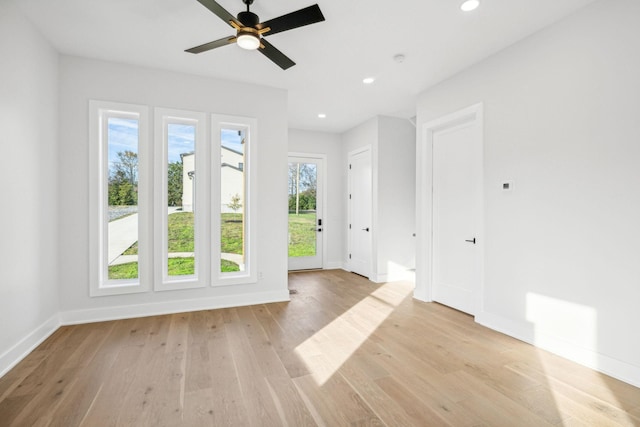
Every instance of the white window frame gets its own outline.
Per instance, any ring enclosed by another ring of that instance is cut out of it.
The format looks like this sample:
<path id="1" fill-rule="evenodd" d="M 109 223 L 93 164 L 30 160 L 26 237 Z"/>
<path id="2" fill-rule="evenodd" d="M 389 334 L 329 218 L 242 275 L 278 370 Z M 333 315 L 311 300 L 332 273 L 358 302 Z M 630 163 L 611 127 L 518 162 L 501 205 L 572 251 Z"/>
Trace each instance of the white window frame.
<path id="1" fill-rule="evenodd" d="M 211 119 L 211 192 L 211 269 L 212 286 L 220 286 L 257 283 L 257 259 L 256 255 L 257 235 L 256 227 L 257 221 L 257 176 L 256 165 L 258 141 L 257 120 L 247 117 L 212 114 Z M 245 142 L 244 163 L 245 185 L 245 244 L 245 271 L 239 272 L 220 272 L 221 246 L 221 213 L 221 129 L 234 127 L 244 127 L 248 128 Z"/>
<path id="2" fill-rule="evenodd" d="M 150 216 L 152 151 L 149 142 L 148 106 L 90 100 L 89 105 L 89 142 L 89 206 L 90 246 L 89 251 L 90 297 L 146 292 L 149 291 L 153 275 L 151 259 L 151 225 Z M 138 120 L 138 279 L 128 280 L 109 280 L 107 263 L 108 245 L 107 235 L 108 229 L 108 121 L 110 117 L 133 118 Z"/>
<path id="3" fill-rule="evenodd" d="M 209 177 L 207 172 L 208 156 L 206 113 L 162 108 L 154 108 L 154 117 L 156 157 L 155 166 L 155 217 L 156 231 L 154 249 L 155 278 L 154 290 L 159 291 L 199 288 L 205 287 L 208 280 L 208 272 L 209 244 L 207 229 L 208 207 L 207 181 Z M 196 128 L 195 137 L 195 162 L 198 180 L 205 185 L 195 185 L 194 200 L 198 200 L 195 217 L 194 229 L 195 275 L 171 276 L 167 275 L 168 253 L 167 243 L 168 239 L 167 190 L 168 186 L 167 177 L 168 153 L 168 124 L 179 124 L 192 125 Z"/>

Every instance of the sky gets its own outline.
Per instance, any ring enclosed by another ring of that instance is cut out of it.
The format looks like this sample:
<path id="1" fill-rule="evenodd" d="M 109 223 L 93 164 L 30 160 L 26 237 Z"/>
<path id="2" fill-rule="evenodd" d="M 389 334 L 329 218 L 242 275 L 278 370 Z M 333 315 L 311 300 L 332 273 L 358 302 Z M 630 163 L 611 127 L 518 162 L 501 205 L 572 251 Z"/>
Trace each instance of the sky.
<path id="1" fill-rule="evenodd" d="M 138 121 L 134 119 L 127 119 L 110 117 L 108 120 L 108 157 L 109 165 L 111 165 L 118 160 L 117 153 L 120 152 L 127 151 L 138 152 L 137 142 L 138 126 Z"/>
<path id="2" fill-rule="evenodd" d="M 190 153 L 195 151 L 195 125 L 172 124 L 168 124 L 168 163 L 180 162 L 180 155 Z"/>
<path id="3" fill-rule="evenodd" d="M 108 120 L 108 160 L 110 165 L 114 162 L 118 161 L 117 153 L 128 150 L 133 152 L 138 153 L 138 121 L 135 119 L 130 119 L 111 117 Z M 195 148 L 195 126 L 182 124 L 168 124 L 168 161 L 173 162 L 180 161 L 180 154 L 193 152 Z M 242 137 L 236 129 L 222 129 L 222 145 L 235 151 L 244 152 L 244 147 L 242 143 Z"/>

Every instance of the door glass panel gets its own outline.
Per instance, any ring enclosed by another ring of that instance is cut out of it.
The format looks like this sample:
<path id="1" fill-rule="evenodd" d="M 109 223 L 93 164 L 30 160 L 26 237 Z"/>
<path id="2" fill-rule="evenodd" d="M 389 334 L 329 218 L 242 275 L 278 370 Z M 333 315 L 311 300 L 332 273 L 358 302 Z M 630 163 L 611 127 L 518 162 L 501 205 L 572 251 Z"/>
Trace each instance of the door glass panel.
<path id="1" fill-rule="evenodd" d="M 313 163 L 289 162 L 289 168 L 288 191 L 289 223 L 288 227 L 289 257 L 298 257 L 315 256 L 317 252 L 316 243 L 317 215 L 317 165 Z"/>
<path id="2" fill-rule="evenodd" d="M 138 254 L 137 250 L 138 232 L 138 155 L 139 123 L 137 119 L 114 117 L 109 117 L 107 121 L 108 201 L 108 215 L 109 221 L 107 233 L 107 261 L 108 269 L 107 276 L 108 280 L 131 279 L 138 279 Z"/>
<path id="3" fill-rule="evenodd" d="M 195 133 L 196 129 L 194 125 L 170 123 L 167 126 L 167 152 L 168 156 L 167 175 L 167 272 L 167 276 L 186 276 L 195 274 L 195 235 L 194 231 L 196 206 L 195 195 L 196 178 L 195 163 Z"/>
<path id="4" fill-rule="evenodd" d="M 244 126 L 230 127 L 221 129 L 221 167 L 220 172 L 221 180 L 221 218 L 220 230 L 221 242 L 221 251 L 220 269 L 221 273 L 245 271 L 246 235 L 246 178 L 245 169 L 246 139 L 248 127 Z"/>

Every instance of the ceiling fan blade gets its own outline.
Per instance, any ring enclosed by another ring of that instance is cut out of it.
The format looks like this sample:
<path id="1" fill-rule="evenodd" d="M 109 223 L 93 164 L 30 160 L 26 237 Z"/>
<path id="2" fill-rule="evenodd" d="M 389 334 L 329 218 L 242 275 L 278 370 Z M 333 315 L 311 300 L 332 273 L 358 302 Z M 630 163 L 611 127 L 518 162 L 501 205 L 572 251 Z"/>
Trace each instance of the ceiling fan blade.
<path id="1" fill-rule="evenodd" d="M 241 26 L 243 25 L 231 14 L 214 0 L 196 0 L 228 24 L 234 26 L 229 23 L 232 21 Z"/>
<path id="2" fill-rule="evenodd" d="M 260 47 L 258 50 L 268 58 L 284 70 L 285 70 L 295 65 L 295 62 L 294 62 L 271 44 L 264 39 L 262 39 L 261 42 L 264 48 Z"/>
<path id="3" fill-rule="evenodd" d="M 185 50 L 185 52 L 196 54 L 211 50 L 220 47 L 233 43 L 237 39 L 233 36 L 229 36 L 224 38 L 223 38 L 198 46 Z"/>
<path id="4" fill-rule="evenodd" d="M 282 16 L 261 23 L 256 26 L 258 30 L 269 27 L 270 31 L 264 33 L 263 36 L 267 36 L 281 32 L 297 28 L 319 22 L 326 20 L 317 4 Z"/>

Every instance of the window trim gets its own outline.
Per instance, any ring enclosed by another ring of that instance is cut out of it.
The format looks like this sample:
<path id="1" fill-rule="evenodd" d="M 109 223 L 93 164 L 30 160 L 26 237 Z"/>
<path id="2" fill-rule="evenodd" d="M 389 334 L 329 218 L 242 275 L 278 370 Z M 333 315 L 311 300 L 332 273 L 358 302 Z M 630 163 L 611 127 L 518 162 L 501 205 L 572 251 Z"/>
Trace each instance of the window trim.
<path id="1" fill-rule="evenodd" d="M 154 255 L 155 273 L 154 290 L 159 291 L 189 289 L 205 287 L 209 277 L 206 259 L 210 259 L 207 227 L 208 209 L 209 205 L 206 185 L 195 186 L 195 199 L 200 200 L 195 217 L 194 229 L 195 274 L 186 276 L 167 276 L 167 247 L 168 233 L 167 229 L 168 217 L 166 213 L 168 184 L 167 179 L 168 149 L 167 145 L 168 139 L 167 129 L 169 124 L 186 124 L 195 126 L 195 155 L 196 169 L 201 176 L 204 183 L 208 183 L 207 166 L 208 154 L 206 113 L 163 108 L 154 108 L 155 145 L 155 204 L 154 215 L 155 231 Z"/>
<path id="2" fill-rule="evenodd" d="M 212 286 L 221 286 L 257 283 L 257 202 L 257 157 L 258 137 L 257 120 L 253 118 L 218 114 L 211 114 L 211 121 L 211 187 L 210 191 L 211 197 L 211 282 Z M 220 231 L 221 217 L 221 169 L 220 165 L 221 151 L 221 130 L 226 126 L 239 126 L 248 128 L 245 145 L 244 162 L 245 184 L 245 236 L 247 240 L 245 244 L 245 272 L 220 272 L 221 246 L 221 235 Z"/>
<path id="3" fill-rule="evenodd" d="M 254 284 L 258 282 L 257 235 L 257 122 L 256 118 L 215 114 L 210 114 L 211 124 L 207 125 L 207 113 L 161 108 L 154 108 L 154 117 L 150 116 L 151 106 L 89 100 L 89 251 L 90 297 L 197 288 L 222 286 Z M 196 196 L 201 200 L 196 218 L 196 232 L 201 238 L 196 240 L 196 277 L 182 276 L 175 280 L 165 280 L 166 260 L 162 261 L 167 239 L 161 237 L 163 229 L 166 237 L 166 213 L 162 219 L 163 202 L 166 210 L 166 183 L 167 153 L 164 132 L 167 117 L 196 122 L 196 170 L 202 170 L 201 180 L 209 184 L 196 187 Z M 108 226 L 108 121 L 110 117 L 134 118 L 138 120 L 138 278 L 131 280 L 107 280 Z M 221 130 L 229 125 L 247 128 L 244 164 L 245 184 L 245 270 L 241 272 L 220 272 L 221 166 Z M 155 129 L 155 141 L 159 149 L 154 149 L 150 135 Z M 154 120 L 152 129 L 150 119 Z"/>
<path id="4" fill-rule="evenodd" d="M 90 293 L 91 297 L 145 292 L 149 291 L 153 273 L 151 261 L 151 229 L 152 225 L 150 220 L 151 184 L 150 176 L 152 156 L 151 148 L 149 144 L 149 110 L 147 106 L 89 100 L 89 211 L 89 253 Z M 108 280 L 106 254 L 108 254 L 108 242 L 107 238 L 108 226 L 108 164 L 107 120 L 111 117 L 134 118 L 138 119 L 138 258 L 138 278 L 134 280 Z"/>

